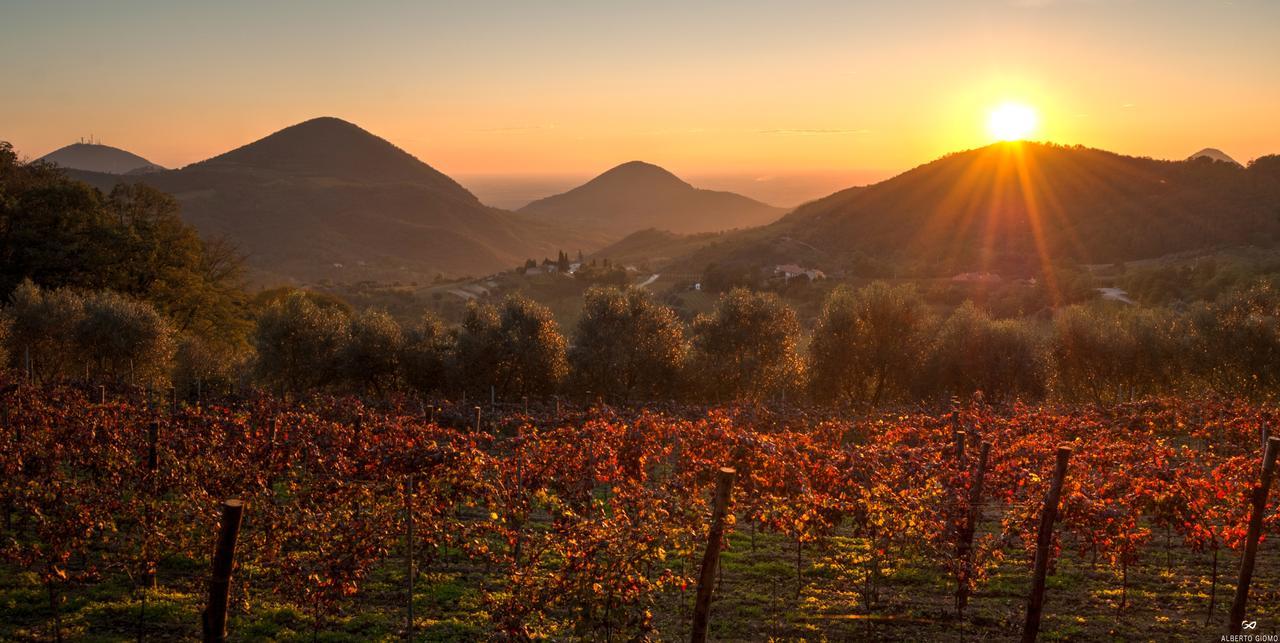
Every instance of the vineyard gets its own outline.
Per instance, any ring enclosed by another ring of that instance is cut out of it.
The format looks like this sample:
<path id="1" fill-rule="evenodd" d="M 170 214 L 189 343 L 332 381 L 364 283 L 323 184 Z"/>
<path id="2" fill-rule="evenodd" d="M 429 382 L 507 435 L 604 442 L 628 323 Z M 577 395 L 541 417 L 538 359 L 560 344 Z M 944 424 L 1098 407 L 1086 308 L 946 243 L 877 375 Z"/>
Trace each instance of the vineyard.
<path id="1" fill-rule="evenodd" d="M 1228 629 L 1252 517 L 1261 536 L 1244 613 L 1264 633 L 1280 624 L 1280 552 L 1266 535 L 1280 532 L 1280 493 L 1258 494 L 1268 436 L 1280 410 L 1245 402 L 1156 399 L 1109 407 L 955 405 L 950 411 L 844 414 L 818 408 L 577 407 L 552 399 L 483 406 L 403 399 L 369 406 L 355 399 L 318 398 L 297 404 L 266 396 L 193 403 L 136 391 L 61 386 L 36 389 L 7 383 L 0 398 L 0 640 L 166 640 L 199 638 L 223 501 L 239 498 L 244 509 L 229 590 L 228 631 L 232 640 L 690 639 L 699 586 L 710 596 L 709 639 L 810 638 L 850 639 L 1018 638 L 1038 567 L 1045 569 L 1041 638 L 1134 637 L 1156 639 L 1215 637 Z M 718 566 L 703 574 L 718 480 L 731 483 Z M 1040 522 L 1058 481 L 1057 521 Z"/>

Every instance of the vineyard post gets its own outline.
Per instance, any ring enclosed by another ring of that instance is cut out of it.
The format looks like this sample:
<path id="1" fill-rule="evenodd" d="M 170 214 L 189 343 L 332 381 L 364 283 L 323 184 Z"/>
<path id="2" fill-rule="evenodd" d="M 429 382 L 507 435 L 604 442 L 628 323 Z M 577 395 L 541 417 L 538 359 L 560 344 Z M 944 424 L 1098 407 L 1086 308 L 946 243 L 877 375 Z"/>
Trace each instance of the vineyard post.
<path id="1" fill-rule="evenodd" d="M 106 389 L 105 385 L 100 385 L 100 404 L 105 406 L 106 402 Z"/>
<path id="2" fill-rule="evenodd" d="M 491 395 L 490 396 L 490 404 L 491 408 L 496 406 L 496 389 L 494 385 L 491 385 L 490 390 Z"/>
<path id="3" fill-rule="evenodd" d="M 1041 620 L 1046 576 L 1054 523 L 1056 519 L 1061 492 L 1069 458 L 1072 452 L 1071 447 L 1061 446 L 1057 449 L 1055 471 L 1045 501 L 1038 533 L 1032 585 L 1029 597 L 1022 639 L 1023 643 L 1032 643 L 1036 640 Z"/>
<path id="4" fill-rule="evenodd" d="M 694 608 L 691 639 L 692 643 L 702 643 L 706 642 L 709 611 L 723 537 L 724 523 L 736 470 L 729 467 L 721 467 L 717 474 L 717 487 L 707 545 L 701 567 Z"/>
<path id="5" fill-rule="evenodd" d="M 475 419 L 474 432 L 478 435 L 481 431 L 481 419 L 482 407 L 478 405 L 474 407 Z"/>
<path id="6" fill-rule="evenodd" d="M 523 398 L 524 414 L 527 416 L 529 413 L 529 400 L 528 396 L 524 396 Z"/>
<path id="7" fill-rule="evenodd" d="M 237 498 L 224 501 L 220 528 L 208 586 L 209 592 L 207 607 L 202 616 L 203 641 L 220 643 L 226 640 L 226 624 L 229 594 L 235 547 L 243 515 L 243 502 Z"/>
<path id="8" fill-rule="evenodd" d="M 560 395 L 554 396 L 555 400 L 555 418 L 558 420 L 561 414 L 561 404 Z"/>
<path id="9" fill-rule="evenodd" d="M 1241 634 L 1249 588 L 1251 583 L 1262 526 L 1267 503 L 1267 498 L 1275 470 L 1277 457 L 1280 452 L 1280 437 L 1273 437 L 1268 440 L 1258 486 L 1254 487 L 1252 497 L 1252 510 L 1248 526 L 1245 548 L 1242 560 L 1238 584 L 1229 619 L 1229 630 L 1231 634 Z"/>

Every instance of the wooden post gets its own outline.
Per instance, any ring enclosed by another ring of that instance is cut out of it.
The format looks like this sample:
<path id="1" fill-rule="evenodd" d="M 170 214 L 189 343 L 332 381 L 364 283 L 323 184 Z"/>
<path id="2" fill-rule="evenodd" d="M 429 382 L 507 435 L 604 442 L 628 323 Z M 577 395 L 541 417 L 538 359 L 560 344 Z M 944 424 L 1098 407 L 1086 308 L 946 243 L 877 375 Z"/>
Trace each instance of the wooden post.
<path id="1" fill-rule="evenodd" d="M 495 386 L 491 385 L 490 407 L 494 407 L 496 404 L 496 390 Z"/>
<path id="2" fill-rule="evenodd" d="M 475 425 L 474 430 L 478 435 L 481 431 L 481 416 L 482 410 L 481 406 L 474 406 L 475 416 Z"/>
<path id="3" fill-rule="evenodd" d="M 527 416 L 529 413 L 529 400 L 528 396 L 524 396 L 523 398 L 524 414 Z"/>
<path id="4" fill-rule="evenodd" d="M 719 561 L 719 556 L 723 538 L 724 521 L 731 495 L 732 486 L 736 472 L 733 468 L 721 467 L 717 475 L 717 487 L 707 545 L 701 567 L 693 616 L 691 642 L 702 643 L 706 641 L 710 605 Z"/>
<path id="5" fill-rule="evenodd" d="M 148 426 L 148 443 L 149 447 L 148 452 L 147 467 L 153 476 L 158 468 L 158 421 L 152 420 Z"/>
<path id="6" fill-rule="evenodd" d="M 555 418 L 558 420 L 561 414 L 561 403 L 560 396 L 556 394 L 555 399 Z"/>
<path id="7" fill-rule="evenodd" d="M 1280 454 L 1280 437 L 1270 437 L 1267 443 L 1259 483 L 1253 490 L 1252 499 L 1252 511 L 1250 517 L 1238 583 L 1228 623 L 1230 634 L 1241 634 L 1244 621 L 1249 588 L 1251 583 L 1267 502 L 1267 498 L 1276 466 L 1277 455 Z"/>
<path id="8" fill-rule="evenodd" d="M 100 404 L 105 406 L 106 402 L 106 394 L 105 385 L 100 385 Z"/>
<path id="9" fill-rule="evenodd" d="M 1046 496 L 1037 538 L 1037 549 L 1034 561 L 1033 581 L 1028 603 L 1025 623 L 1022 638 L 1023 643 L 1031 643 L 1036 640 L 1041 620 L 1046 576 L 1054 523 L 1056 519 L 1063 481 L 1066 473 L 1069 458 L 1072 451 L 1070 447 L 1060 446 L 1057 450 L 1056 466 L 1050 488 Z"/>
<path id="10" fill-rule="evenodd" d="M 244 505 L 240 499 L 229 499 L 223 503 L 221 523 L 208 586 L 209 594 L 207 606 L 202 615 L 203 642 L 207 643 L 214 642 L 221 643 L 226 640 L 226 625 L 229 594 L 235 547 L 242 519 Z"/>

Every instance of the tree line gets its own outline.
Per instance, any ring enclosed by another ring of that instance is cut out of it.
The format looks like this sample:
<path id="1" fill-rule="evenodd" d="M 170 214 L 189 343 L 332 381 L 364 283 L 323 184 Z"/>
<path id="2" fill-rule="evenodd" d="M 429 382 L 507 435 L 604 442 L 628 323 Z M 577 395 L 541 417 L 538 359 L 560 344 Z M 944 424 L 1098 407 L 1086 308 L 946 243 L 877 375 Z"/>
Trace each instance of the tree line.
<path id="1" fill-rule="evenodd" d="M 0 317 L 0 337 L 10 365 L 41 381 L 79 378 L 145 385 L 172 384 L 189 395 L 197 387 L 262 385 L 284 395 L 332 390 L 376 397 L 404 391 L 429 396 L 517 399 L 558 394 L 619 402 L 675 399 L 695 401 L 784 400 L 867 406 L 945 401 L 953 397 L 982 396 L 991 401 L 1056 399 L 1108 403 L 1147 395 L 1209 390 L 1225 395 L 1268 397 L 1280 387 L 1280 293 L 1263 284 L 1181 312 L 1098 303 L 1060 308 L 1051 319 L 994 319 L 970 302 L 939 315 L 911 287 L 877 282 L 859 289 L 843 286 L 832 291 L 807 337 L 795 313 L 775 294 L 736 289 L 722 296 L 713 310 L 687 324 L 644 290 L 596 286 L 585 293 L 582 314 L 566 337 L 547 307 L 517 295 L 495 303 L 471 302 L 460 325 L 450 328 L 430 312 L 413 324 L 401 324 L 380 310 L 354 311 L 310 292 L 294 290 L 266 304 L 253 323 L 247 352 L 230 354 L 178 330 L 172 320 L 151 303 L 114 292 L 63 288 L 44 290 L 28 281 L 18 285 Z"/>

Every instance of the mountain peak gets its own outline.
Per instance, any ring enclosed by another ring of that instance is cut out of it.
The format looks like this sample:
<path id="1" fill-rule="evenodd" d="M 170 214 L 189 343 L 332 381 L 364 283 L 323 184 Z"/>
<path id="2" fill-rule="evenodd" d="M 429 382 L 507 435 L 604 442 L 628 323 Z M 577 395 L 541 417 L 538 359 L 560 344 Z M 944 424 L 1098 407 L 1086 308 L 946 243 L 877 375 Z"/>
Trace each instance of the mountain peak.
<path id="1" fill-rule="evenodd" d="M 256 141 L 191 166 L 196 169 L 258 173 L 280 176 L 325 178 L 365 183 L 409 182 L 429 185 L 460 198 L 475 200 L 474 196 L 451 179 L 402 149 L 348 121 L 333 117 L 318 117 L 290 126 Z"/>
<path id="2" fill-rule="evenodd" d="M 159 171 L 165 169 L 142 157 L 122 149 L 96 143 L 79 142 L 61 148 L 38 159 L 64 168 L 109 174 L 123 174 Z"/>
<path id="3" fill-rule="evenodd" d="M 686 189 L 694 189 L 693 187 L 669 171 L 657 165 L 636 160 L 623 163 L 608 170 L 585 185 L 614 184 L 628 184 L 640 187 L 651 188 L 657 186 Z"/>
<path id="4" fill-rule="evenodd" d="M 1187 158 L 1188 161 L 1204 158 L 1220 162 L 1224 162 L 1240 166 L 1241 164 L 1237 161 L 1217 148 L 1205 148 Z"/>
<path id="5" fill-rule="evenodd" d="M 572 190 L 535 201 L 523 207 L 520 211 L 561 223 L 600 230 L 619 238 L 643 228 L 660 228 L 682 233 L 710 232 L 769 223 L 782 214 L 782 210 L 737 194 L 697 189 L 662 167 L 641 161 L 631 161 L 614 167 Z"/>

